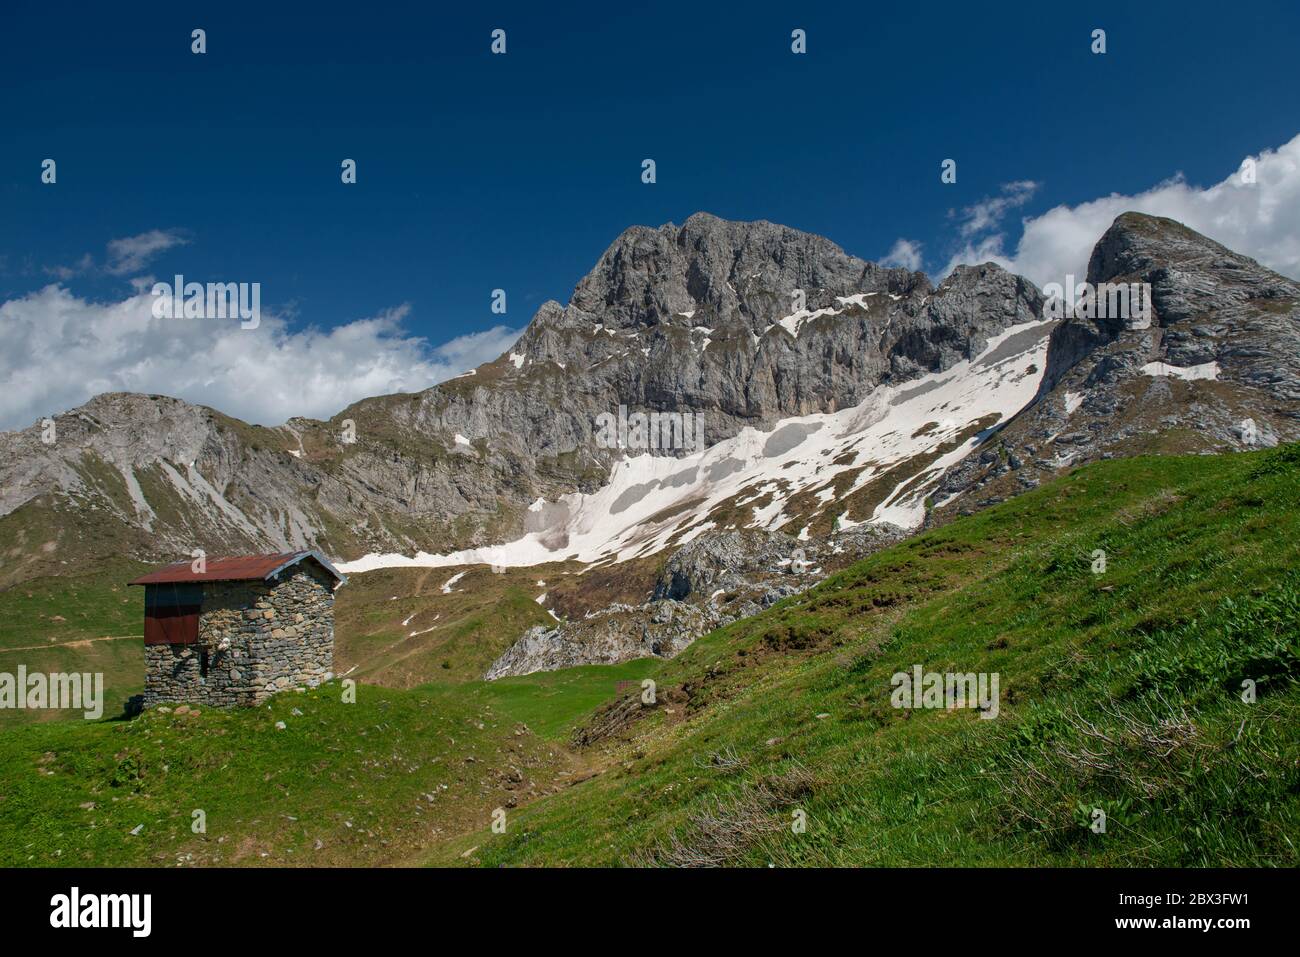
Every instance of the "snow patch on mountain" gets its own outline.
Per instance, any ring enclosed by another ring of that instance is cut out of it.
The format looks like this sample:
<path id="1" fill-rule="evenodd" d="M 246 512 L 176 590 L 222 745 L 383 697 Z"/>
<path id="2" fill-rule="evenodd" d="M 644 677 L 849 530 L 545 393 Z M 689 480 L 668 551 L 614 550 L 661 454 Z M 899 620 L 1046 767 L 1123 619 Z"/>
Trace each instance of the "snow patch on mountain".
<path id="1" fill-rule="evenodd" d="M 1143 374 L 1155 377 L 1172 377 L 1182 379 L 1186 381 L 1205 380 L 1217 380 L 1221 371 L 1217 360 L 1196 365 L 1181 367 L 1168 364 L 1158 361 L 1145 364 L 1141 370 Z"/>
<path id="2" fill-rule="evenodd" d="M 844 511 L 839 527 L 887 522 L 911 529 L 923 521 L 926 499 L 946 470 L 977 446 L 985 434 L 968 435 L 973 425 L 984 420 L 1005 421 L 1026 406 L 1035 396 L 1044 369 L 1049 322 L 1037 321 L 1012 326 L 990 339 L 979 357 L 898 385 L 878 387 L 857 407 L 781 420 L 770 432 L 749 428 L 696 454 L 679 458 L 646 454 L 622 459 L 614 465 L 608 483 L 591 494 L 570 493 L 553 502 L 535 502 L 529 512 L 527 534 L 512 542 L 442 554 L 371 554 L 339 566 L 345 574 L 387 567 L 436 567 L 481 564 L 515 567 L 572 559 L 587 563 L 610 559 L 621 561 L 685 543 L 718 523 L 709 514 L 730 500 L 735 508 L 754 502 L 740 527 L 774 530 L 803 513 L 791 501 L 803 491 L 818 498 L 814 514 L 836 498 L 844 498 L 895 467 L 936 452 L 965 434 L 969 436 L 920 470 L 904 473 L 869 515 Z M 851 485 L 837 496 L 829 487 L 835 476 L 856 469 Z"/>

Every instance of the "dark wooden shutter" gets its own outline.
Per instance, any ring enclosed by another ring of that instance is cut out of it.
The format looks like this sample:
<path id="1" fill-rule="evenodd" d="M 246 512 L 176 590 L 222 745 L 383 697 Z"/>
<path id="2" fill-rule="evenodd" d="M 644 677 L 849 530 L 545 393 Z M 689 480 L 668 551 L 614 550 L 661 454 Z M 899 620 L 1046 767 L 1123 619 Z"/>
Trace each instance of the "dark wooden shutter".
<path id="1" fill-rule="evenodd" d="M 162 644 L 194 644 L 198 641 L 199 606 L 171 606 L 156 608 L 146 614 L 144 624 L 144 641 L 145 645 Z"/>
<path id="2" fill-rule="evenodd" d="M 197 644 L 202 586 L 161 584 L 147 587 L 144 626 L 144 641 L 145 645 L 168 644 Z"/>

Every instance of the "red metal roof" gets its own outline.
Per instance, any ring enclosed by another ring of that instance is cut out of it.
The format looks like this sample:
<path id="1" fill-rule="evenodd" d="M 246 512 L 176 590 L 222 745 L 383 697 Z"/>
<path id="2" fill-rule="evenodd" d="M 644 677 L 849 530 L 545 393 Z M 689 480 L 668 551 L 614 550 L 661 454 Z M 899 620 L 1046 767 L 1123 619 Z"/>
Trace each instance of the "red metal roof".
<path id="1" fill-rule="evenodd" d="M 206 559 L 204 572 L 196 574 L 192 569 L 192 562 L 188 560 L 177 562 L 158 569 L 128 583 L 134 585 L 211 581 L 234 581 L 267 579 L 275 573 L 300 561 L 311 558 L 341 582 L 347 580 L 321 555 L 313 550 L 297 552 L 210 558 Z"/>

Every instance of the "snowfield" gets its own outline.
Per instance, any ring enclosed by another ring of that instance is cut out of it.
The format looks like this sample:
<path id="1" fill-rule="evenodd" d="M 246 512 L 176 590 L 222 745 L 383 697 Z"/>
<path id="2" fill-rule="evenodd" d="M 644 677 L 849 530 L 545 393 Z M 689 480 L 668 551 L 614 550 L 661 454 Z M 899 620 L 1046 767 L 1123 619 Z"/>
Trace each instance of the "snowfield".
<path id="1" fill-rule="evenodd" d="M 888 522 L 910 529 L 923 521 L 926 499 L 946 471 L 979 444 L 984 433 L 974 434 L 918 472 L 908 470 L 869 515 L 836 504 L 891 468 L 937 450 L 989 416 L 1003 423 L 1034 399 L 1044 368 L 1050 321 L 1037 321 L 1007 328 L 974 359 L 896 386 L 880 386 L 856 407 L 782 420 L 770 432 L 749 428 L 700 452 L 683 458 L 642 454 L 616 462 L 607 484 L 593 494 L 567 494 L 555 502 L 535 501 L 527 513 L 527 534 L 512 542 L 443 554 L 372 554 L 338 566 L 346 574 L 388 567 L 434 567 L 476 564 L 517 567 L 572 559 L 587 563 L 624 560 L 683 544 L 717 525 L 707 517 L 714 508 L 731 500 L 732 514 L 748 505 L 746 528 L 774 530 L 797 518 L 801 525 L 820 513 L 836 516 L 840 530 L 868 522 Z M 839 496 L 829 485 L 836 475 L 861 469 Z M 791 508 L 790 501 L 806 492 L 804 510 Z M 795 329 L 810 317 L 793 316 Z"/>

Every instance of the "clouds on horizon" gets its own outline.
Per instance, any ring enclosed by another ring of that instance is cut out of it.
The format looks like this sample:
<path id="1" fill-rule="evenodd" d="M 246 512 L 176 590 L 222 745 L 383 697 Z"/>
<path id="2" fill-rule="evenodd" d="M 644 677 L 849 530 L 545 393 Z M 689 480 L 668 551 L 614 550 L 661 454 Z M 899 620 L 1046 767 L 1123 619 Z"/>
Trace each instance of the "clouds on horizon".
<path id="1" fill-rule="evenodd" d="M 496 358 L 516 341 L 520 331 L 499 326 L 433 346 L 403 328 L 410 309 L 405 304 L 331 329 L 291 329 L 288 319 L 263 312 L 256 329 L 242 329 L 237 319 L 165 319 L 152 316 L 153 297 L 143 283 L 135 283 L 135 293 L 122 301 L 102 303 L 80 298 L 60 283 L 0 304 L 0 335 L 8 345 L 0 356 L 0 429 L 22 429 L 45 416 L 73 408 L 102 392 L 126 391 L 172 395 L 257 424 L 277 425 L 296 415 L 325 419 L 360 398 L 397 392 L 419 391 Z"/>
<path id="2" fill-rule="evenodd" d="M 1300 138 L 1300 134 L 1281 146 L 1244 159 L 1241 167 L 1207 189 L 1188 184 L 1181 172 L 1143 192 L 1128 196 L 1117 193 L 1073 206 L 1061 205 L 1021 221 L 1022 234 L 1012 253 L 1007 251 L 1008 238 L 1001 221 L 1006 212 L 1026 203 L 1038 185 L 1024 181 L 1005 185 L 1001 193 L 956 214 L 960 244 L 936 275 L 947 276 L 957 265 L 993 262 L 1030 279 L 1040 287 L 1050 282 L 1063 283 L 1067 272 L 1083 279 L 1094 244 L 1121 213 L 1135 211 L 1171 218 L 1287 276 L 1300 279 Z M 1245 182 L 1241 173 L 1248 159 L 1254 163 L 1255 183 Z M 902 238 L 895 245 L 917 246 Z"/>

